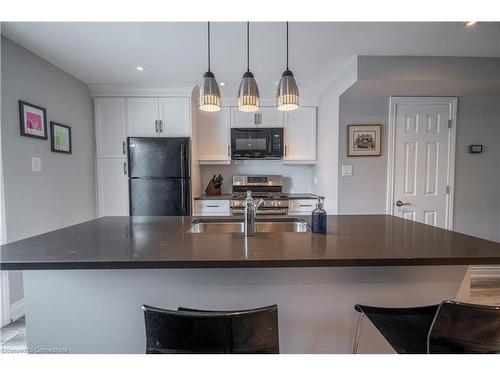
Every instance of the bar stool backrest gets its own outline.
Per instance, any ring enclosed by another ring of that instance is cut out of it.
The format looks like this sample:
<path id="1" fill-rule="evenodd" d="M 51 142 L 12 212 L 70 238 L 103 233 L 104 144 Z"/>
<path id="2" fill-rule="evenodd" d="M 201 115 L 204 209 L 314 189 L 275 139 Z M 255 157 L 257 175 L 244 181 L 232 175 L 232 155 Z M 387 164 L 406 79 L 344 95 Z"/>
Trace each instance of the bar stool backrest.
<path id="1" fill-rule="evenodd" d="M 471 354 L 480 353 L 484 354 L 493 353 L 500 353 L 500 307 L 470 304 L 447 300 L 442 302 L 439 307 L 429 332 L 428 339 L 428 353 L 467 353 Z"/>
<path id="2" fill-rule="evenodd" d="M 174 311 L 143 305 L 146 333 L 146 353 L 151 354 L 184 353 L 200 354 L 217 353 L 237 353 L 241 354 L 260 353 L 266 353 L 275 354 L 279 353 L 278 316 L 278 309 L 276 305 L 256 309 L 237 311 L 209 311 L 186 309 Z"/>

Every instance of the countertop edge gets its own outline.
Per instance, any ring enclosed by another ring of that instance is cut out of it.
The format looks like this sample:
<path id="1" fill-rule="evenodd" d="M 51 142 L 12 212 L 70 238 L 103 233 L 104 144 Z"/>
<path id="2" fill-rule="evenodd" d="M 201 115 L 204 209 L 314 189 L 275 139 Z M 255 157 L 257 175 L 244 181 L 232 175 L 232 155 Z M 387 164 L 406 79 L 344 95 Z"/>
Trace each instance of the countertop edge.
<path id="1" fill-rule="evenodd" d="M 401 259 L 395 258 L 393 259 L 335 259 L 321 260 L 317 259 L 303 260 L 256 260 L 234 261 L 207 260 L 199 261 L 184 260 L 174 261 L 126 261 L 86 262 L 82 261 L 74 262 L 46 262 L 0 263 L 0 267 L 2 271 L 57 270 L 104 270 L 127 269 L 189 269 L 244 268 L 301 268 L 334 267 L 389 267 L 412 266 L 468 266 L 475 265 L 500 264 L 500 258 L 460 258 L 456 259 L 444 258 L 435 258 L 431 259 L 421 258 Z"/>

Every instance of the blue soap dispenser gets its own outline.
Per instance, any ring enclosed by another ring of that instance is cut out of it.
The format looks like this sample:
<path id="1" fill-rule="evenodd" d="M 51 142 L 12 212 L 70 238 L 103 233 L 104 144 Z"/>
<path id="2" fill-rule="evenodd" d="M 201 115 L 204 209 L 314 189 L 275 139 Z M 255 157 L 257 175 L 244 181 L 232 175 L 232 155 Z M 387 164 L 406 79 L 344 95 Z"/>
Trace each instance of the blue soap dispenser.
<path id="1" fill-rule="evenodd" d="M 323 207 L 324 207 L 324 197 L 318 197 L 316 208 L 312 212 L 312 221 L 311 219 L 312 227 L 312 232 L 317 233 L 326 234 L 327 226 L 327 214 Z"/>

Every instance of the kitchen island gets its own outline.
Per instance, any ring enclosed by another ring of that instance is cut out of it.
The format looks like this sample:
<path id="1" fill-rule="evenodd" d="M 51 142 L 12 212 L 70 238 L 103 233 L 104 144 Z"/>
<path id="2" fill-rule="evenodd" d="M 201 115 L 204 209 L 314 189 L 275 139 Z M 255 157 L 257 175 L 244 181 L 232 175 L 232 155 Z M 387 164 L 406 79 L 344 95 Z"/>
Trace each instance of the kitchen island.
<path id="1" fill-rule="evenodd" d="M 280 348 L 282 353 L 348 353 L 351 348 L 356 317 L 353 307 L 355 303 L 389 306 L 410 306 L 439 303 L 443 299 L 468 298 L 470 264 L 500 264 L 500 244 L 386 215 L 343 215 L 328 217 L 328 232 L 326 236 L 306 232 L 270 231 L 246 239 L 241 233 L 218 230 L 191 234 L 193 220 L 236 220 L 227 218 L 162 217 L 104 217 L 2 246 L 0 255 L 2 270 L 24 270 L 27 335 L 28 347 L 33 350 L 56 350 L 74 353 L 143 353 L 145 342 L 144 323 L 140 305 L 145 304 L 174 309 L 180 306 L 207 309 L 238 309 L 277 304 L 279 309 Z M 391 352 L 390 348 L 370 324 L 366 324 L 361 340 L 360 352 Z"/>

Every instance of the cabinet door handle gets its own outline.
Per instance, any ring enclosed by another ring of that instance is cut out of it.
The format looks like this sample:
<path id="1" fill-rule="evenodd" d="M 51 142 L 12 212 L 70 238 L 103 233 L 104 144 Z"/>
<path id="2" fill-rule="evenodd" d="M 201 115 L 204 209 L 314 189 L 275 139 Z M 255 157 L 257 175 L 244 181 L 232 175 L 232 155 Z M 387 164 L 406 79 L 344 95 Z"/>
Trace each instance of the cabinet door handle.
<path id="1" fill-rule="evenodd" d="M 284 148 L 284 155 L 286 158 L 287 154 L 287 145 L 285 145 Z"/>
<path id="2" fill-rule="evenodd" d="M 127 175 L 127 164 L 125 161 L 123 164 L 123 169 L 124 175 Z"/>
<path id="3" fill-rule="evenodd" d="M 159 120 L 159 128 L 160 128 L 159 132 L 162 133 L 163 131 L 163 124 L 162 120 Z"/>
<path id="4" fill-rule="evenodd" d="M 124 140 L 122 143 L 122 149 L 124 156 L 126 153 L 126 143 Z"/>
<path id="5" fill-rule="evenodd" d="M 313 207 L 313 205 L 311 204 L 301 204 L 298 206 L 303 207 Z"/>
<path id="6" fill-rule="evenodd" d="M 219 205 L 206 205 L 207 208 L 214 208 L 221 207 Z"/>
<path id="7" fill-rule="evenodd" d="M 228 144 L 227 149 L 227 156 L 230 157 L 230 147 Z"/>
<path id="8" fill-rule="evenodd" d="M 158 133 L 159 132 L 158 121 L 159 120 L 155 120 L 155 132 Z"/>

